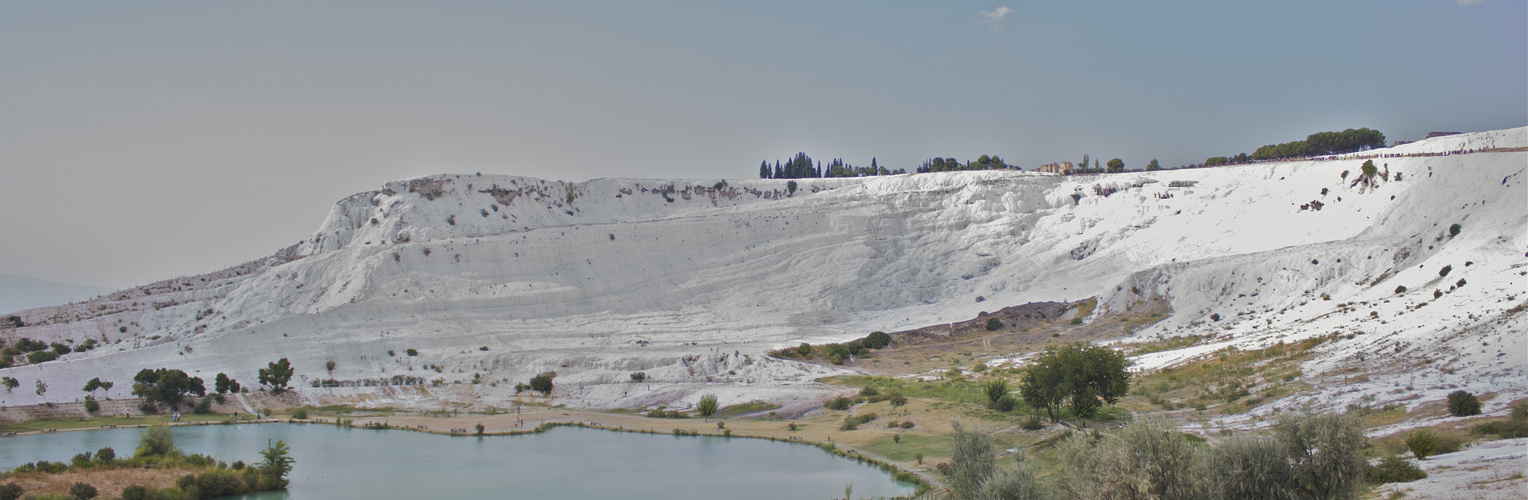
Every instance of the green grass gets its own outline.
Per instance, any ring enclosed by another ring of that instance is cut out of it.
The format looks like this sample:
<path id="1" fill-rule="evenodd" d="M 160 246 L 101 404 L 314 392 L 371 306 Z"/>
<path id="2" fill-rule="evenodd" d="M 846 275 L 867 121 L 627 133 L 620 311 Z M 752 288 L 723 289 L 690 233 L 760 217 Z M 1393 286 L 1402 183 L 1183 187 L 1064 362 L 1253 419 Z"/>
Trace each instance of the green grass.
<path id="1" fill-rule="evenodd" d="M 925 458 L 925 465 L 930 465 L 929 457 L 942 456 L 949 456 L 951 443 L 949 436 L 931 436 L 911 434 L 904 434 L 899 442 L 895 442 L 889 434 L 860 447 L 866 451 L 897 461 L 911 463 L 916 461 L 917 454 L 922 453 Z"/>
<path id="2" fill-rule="evenodd" d="M 130 418 L 123 418 L 119 416 L 98 417 L 82 421 L 76 418 L 66 419 L 51 419 L 35 420 L 16 424 L 0 425 L 0 432 L 32 432 L 53 429 L 65 430 L 72 429 L 96 429 L 103 425 L 134 426 L 164 423 L 169 423 L 171 419 L 167 412 L 161 414 L 144 416 L 136 415 Z M 213 413 L 199 415 L 187 413 L 183 413 L 180 423 L 220 423 L 227 420 L 227 414 Z"/>
<path id="3" fill-rule="evenodd" d="M 771 403 L 760 401 L 752 401 L 750 402 L 725 407 L 717 411 L 713 418 L 722 419 L 729 418 L 738 415 L 757 412 L 772 410 L 780 408 L 780 404 Z"/>

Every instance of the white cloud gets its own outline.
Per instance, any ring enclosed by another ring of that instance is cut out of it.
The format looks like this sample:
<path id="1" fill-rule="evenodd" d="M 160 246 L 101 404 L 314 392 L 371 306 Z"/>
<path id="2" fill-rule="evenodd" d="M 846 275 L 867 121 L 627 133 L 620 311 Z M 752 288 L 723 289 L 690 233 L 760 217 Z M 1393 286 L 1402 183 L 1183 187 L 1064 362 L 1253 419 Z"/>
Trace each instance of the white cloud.
<path id="1" fill-rule="evenodd" d="M 991 11 L 981 11 L 980 14 L 991 22 L 1001 22 L 1005 16 L 1013 12 L 1013 10 L 1006 6 L 1001 6 Z M 1482 0 L 1459 0 L 1462 5 L 1467 1 L 1472 3 L 1481 1 Z"/>
<path id="2" fill-rule="evenodd" d="M 1459 6 L 1464 7 L 1480 3 L 1485 0 L 1456 0 Z"/>

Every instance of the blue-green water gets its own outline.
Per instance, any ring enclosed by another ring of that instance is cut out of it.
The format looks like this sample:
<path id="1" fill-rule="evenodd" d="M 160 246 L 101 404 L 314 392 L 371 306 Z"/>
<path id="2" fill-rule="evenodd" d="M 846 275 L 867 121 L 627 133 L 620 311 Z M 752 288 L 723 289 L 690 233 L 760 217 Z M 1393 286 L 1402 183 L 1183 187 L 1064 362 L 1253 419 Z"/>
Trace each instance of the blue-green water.
<path id="1" fill-rule="evenodd" d="M 268 440 L 286 440 L 296 461 L 288 491 L 247 496 L 258 499 L 419 499 L 423 498 L 570 499 L 827 499 L 842 496 L 845 485 L 852 483 L 855 497 L 909 495 L 912 486 L 895 482 L 884 471 L 804 445 L 753 439 L 642 434 L 562 427 L 540 434 L 515 436 L 451 437 L 396 430 L 345 429 L 327 425 L 255 425 L 174 427 L 176 444 L 187 453 L 204 453 L 225 461 L 258 462 Z M 6 470 L 36 460 L 68 461 L 74 454 L 111 446 L 119 456 L 130 456 L 143 429 L 115 429 L 0 438 L 0 468 Z"/>

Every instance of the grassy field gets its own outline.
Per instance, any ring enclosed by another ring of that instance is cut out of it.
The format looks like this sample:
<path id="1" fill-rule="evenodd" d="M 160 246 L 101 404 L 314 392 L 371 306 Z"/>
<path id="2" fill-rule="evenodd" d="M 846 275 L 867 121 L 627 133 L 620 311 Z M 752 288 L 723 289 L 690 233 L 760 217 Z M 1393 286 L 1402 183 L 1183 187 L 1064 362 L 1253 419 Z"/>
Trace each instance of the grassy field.
<path id="1" fill-rule="evenodd" d="M 99 417 L 84 419 L 46 419 L 6 425 L 0 425 L 0 432 L 34 432 L 52 429 L 62 430 L 81 429 L 95 429 L 111 425 L 122 427 L 170 423 L 171 417 L 166 414 L 133 416 L 129 418 L 119 417 Z M 209 413 L 200 415 L 192 414 L 183 414 L 180 423 L 222 423 L 228 421 L 228 414 Z M 247 414 L 241 414 L 241 417 L 248 418 Z"/>

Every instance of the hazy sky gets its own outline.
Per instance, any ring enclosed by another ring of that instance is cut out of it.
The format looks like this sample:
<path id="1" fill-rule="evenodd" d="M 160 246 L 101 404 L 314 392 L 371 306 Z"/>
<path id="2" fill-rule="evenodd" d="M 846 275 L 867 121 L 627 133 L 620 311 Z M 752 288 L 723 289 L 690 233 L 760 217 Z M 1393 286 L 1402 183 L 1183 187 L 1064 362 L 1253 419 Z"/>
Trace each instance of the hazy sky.
<path id="1" fill-rule="evenodd" d="M 1528 3 L 1521 0 L 1229 1 L 839 1 L 381 2 L 0 2 L 0 273 L 119 288 L 213 270 L 269 254 L 310 235 L 338 199 L 413 175 L 478 171 L 571 180 L 605 177 L 685 178 L 756 177 L 758 163 L 804 151 L 816 158 L 912 169 L 925 158 L 995 154 L 1026 168 L 1053 161 L 1120 157 L 1133 169 L 1156 157 L 1169 167 L 1349 127 L 1375 127 L 1392 139 L 1415 139 L 1433 130 L 1476 131 L 1528 125 Z"/>

